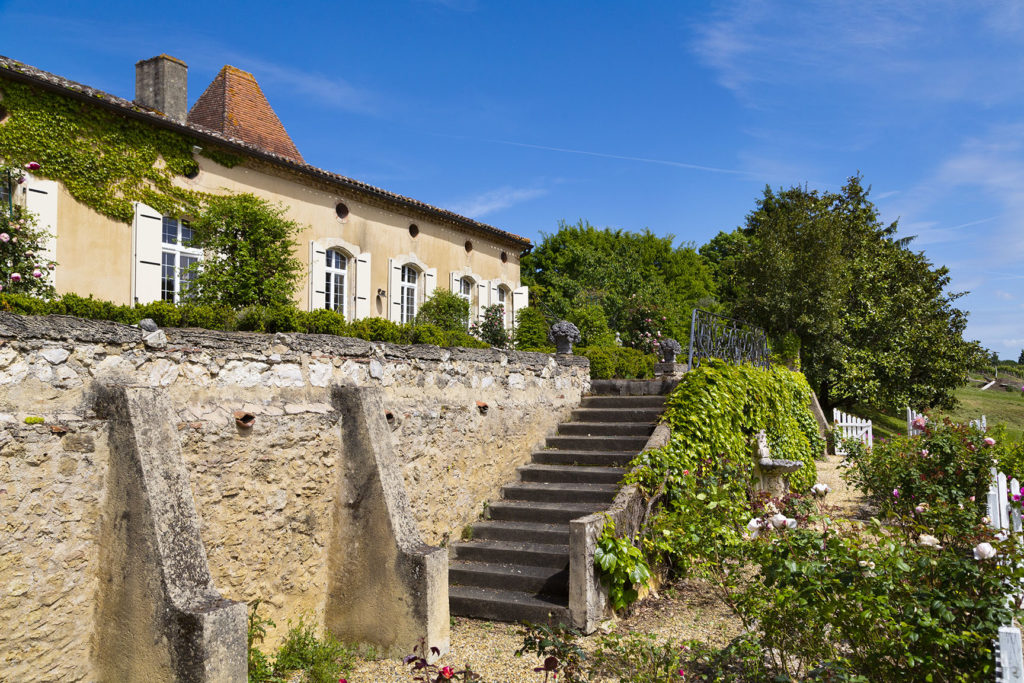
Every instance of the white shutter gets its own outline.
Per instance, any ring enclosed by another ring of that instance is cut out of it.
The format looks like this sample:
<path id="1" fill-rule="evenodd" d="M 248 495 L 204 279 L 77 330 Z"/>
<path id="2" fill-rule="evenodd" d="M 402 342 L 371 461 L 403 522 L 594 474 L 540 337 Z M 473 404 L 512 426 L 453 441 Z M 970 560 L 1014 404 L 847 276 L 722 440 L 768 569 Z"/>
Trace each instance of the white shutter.
<path id="1" fill-rule="evenodd" d="M 482 281 L 477 284 L 477 317 L 481 322 L 483 319 L 485 309 L 489 304 L 487 295 L 489 290 L 488 281 Z"/>
<path id="2" fill-rule="evenodd" d="M 495 305 L 500 303 L 498 291 L 500 280 L 491 280 L 488 284 L 488 305 Z"/>
<path id="3" fill-rule="evenodd" d="M 371 284 L 371 254 L 365 251 L 355 258 L 355 286 L 354 319 L 360 319 L 370 316 L 371 306 L 370 300 L 372 295 Z"/>
<path id="4" fill-rule="evenodd" d="M 140 304 L 161 300 L 162 240 L 162 216 L 158 211 L 140 202 L 136 201 L 132 243 L 133 247 L 132 298 L 133 302 Z"/>
<path id="5" fill-rule="evenodd" d="M 515 322 L 515 317 L 518 312 L 529 305 L 528 294 L 528 286 L 521 286 L 512 291 L 512 318 Z"/>
<path id="6" fill-rule="evenodd" d="M 23 186 L 25 194 L 25 208 L 35 216 L 36 226 L 48 233 L 39 262 L 50 261 L 57 262 L 57 214 L 58 186 L 55 181 L 34 178 L 30 174 L 26 174 L 26 181 Z M 56 271 L 51 271 L 48 276 L 50 284 L 56 285 Z M 44 273 L 48 272 L 43 262 L 43 268 Z"/>
<path id="7" fill-rule="evenodd" d="M 427 299 L 433 294 L 436 288 L 437 278 L 437 268 L 428 268 L 425 273 L 424 297 Z"/>
<path id="8" fill-rule="evenodd" d="M 317 242 L 311 242 L 310 245 L 310 297 L 309 310 L 325 309 L 326 259 L 326 250 L 320 246 Z"/>
<path id="9" fill-rule="evenodd" d="M 395 262 L 395 259 L 389 259 L 389 280 L 387 296 L 389 304 L 388 309 L 388 318 L 394 322 L 401 323 L 401 279 L 402 265 Z"/>
<path id="10" fill-rule="evenodd" d="M 450 279 L 449 288 L 452 293 L 461 294 L 457 281 L 458 279 L 456 276 L 455 272 L 450 272 Z"/>

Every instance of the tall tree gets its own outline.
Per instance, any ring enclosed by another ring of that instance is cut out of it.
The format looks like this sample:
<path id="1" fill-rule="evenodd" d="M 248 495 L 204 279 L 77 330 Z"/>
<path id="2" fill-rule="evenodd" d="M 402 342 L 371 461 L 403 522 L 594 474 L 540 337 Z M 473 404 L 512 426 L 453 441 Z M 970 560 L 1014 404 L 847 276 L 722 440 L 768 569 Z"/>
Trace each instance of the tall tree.
<path id="1" fill-rule="evenodd" d="M 858 175 L 854 177 L 837 194 L 794 187 L 776 192 L 767 188 L 734 241 L 740 248 L 717 276 L 735 279 L 735 313 L 763 327 L 775 339 L 791 334 L 800 340 L 802 366 L 826 407 L 860 402 L 883 408 L 908 404 L 916 407 L 948 405 L 953 401 L 953 390 L 964 383 L 967 371 L 980 359 L 980 345 L 962 339 L 967 315 L 952 304 L 961 294 L 945 292 L 949 282 L 947 268 L 935 268 L 922 254 L 908 250 L 909 239 L 895 239 L 897 224 L 883 224 Z"/>
<path id="2" fill-rule="evenodd" d="M 668 333 L 685 338 L 690 310 L 695 303 L 714 297 L 714 282 L 710 268 L 691 245 L 673 246 L 673 237 L 658 237 L 647 230 L 637 233 L 607 228 L 599 229 L 582 220 L 575 224 L 560 222 L 557 233 L 544 235 L 540 244 L 521 260 L 522 284 L 530 285 L 533 301 L 551 318 L 566 318 L 575 310 L 587 305 L 598 305 L 607 317 L 610 328 L 625 335 L 631 332 L 631 322 L 638 305 L 657 306 L 666 319 L 661 327 Z"/>

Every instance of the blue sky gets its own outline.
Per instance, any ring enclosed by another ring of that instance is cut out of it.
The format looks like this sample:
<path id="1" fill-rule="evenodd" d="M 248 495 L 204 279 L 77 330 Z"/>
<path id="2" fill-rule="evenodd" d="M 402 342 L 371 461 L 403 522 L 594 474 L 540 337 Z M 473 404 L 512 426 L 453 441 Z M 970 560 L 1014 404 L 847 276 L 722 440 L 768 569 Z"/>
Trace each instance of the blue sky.
<path id="1" fill-rule="evenodd" d="M 848 176 L 861 171 L 885 220 L 900 220 L 901 234 L 918 236 L 914 246 L 951 270 L 954 291 L 971 290 L 958 304 L 971 312 L 968 334 L 1006 358 L 1017 359 L 1024 340 L 1024 2 L 871 0 L 822 2 L 559 2 L 459 0 L 410 0 L 403 2 L 181 2 L 171 3 L 0 2 L 0 53 L 124 97 L 133 97 L 135 61 L 165 52 L 188 62 L 191 104 L 225 63 L 253 72 L 307 162 L 471 216 L 535 240 L 564 220 L 654 232 L 698 245 L 741 224 L 765 185 L 838 189 Z"/>

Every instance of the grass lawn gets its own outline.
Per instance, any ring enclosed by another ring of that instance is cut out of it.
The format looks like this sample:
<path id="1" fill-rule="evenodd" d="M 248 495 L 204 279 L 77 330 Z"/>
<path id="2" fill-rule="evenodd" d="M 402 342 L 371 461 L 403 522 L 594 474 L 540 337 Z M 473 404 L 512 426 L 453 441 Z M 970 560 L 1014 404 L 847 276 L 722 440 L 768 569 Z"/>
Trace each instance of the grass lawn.
<path id="1" fill-rule="evenodd" d="M 980 390 L 980 385 L 972 383 L 955 391 L 959 404 L 953 411 L 933 411 L 929 414 L 934 418 L 941 419 L 947 416 L 956 422 L 965 422 L 985 416 L 990 428 L 1000 423 L 1006 425 L 1008 437 L 1014 441 L 1024 441 L 1024 393 L 1019 390 L 1008 392 L 997 385 L 985 391 Z M 888 438 L 906 434 L 906 407 L 881 411 L 858 406 L 849 411 L 854 415 L 872 420 L 874 437 Z"/>

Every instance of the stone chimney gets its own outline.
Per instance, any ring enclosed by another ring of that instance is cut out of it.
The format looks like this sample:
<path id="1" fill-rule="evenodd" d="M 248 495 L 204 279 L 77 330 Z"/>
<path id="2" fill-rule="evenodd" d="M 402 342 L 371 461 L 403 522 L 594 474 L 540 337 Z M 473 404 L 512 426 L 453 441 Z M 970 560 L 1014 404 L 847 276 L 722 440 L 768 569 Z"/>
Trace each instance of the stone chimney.
<path id="1" fill-rule="evenodd" d="M 187 65 L 182 61 L 165 54 L 136 62 L 136 80 L 135 103 L 159 111 L 175 121 L 184 123 L 187 115 Z"/>

